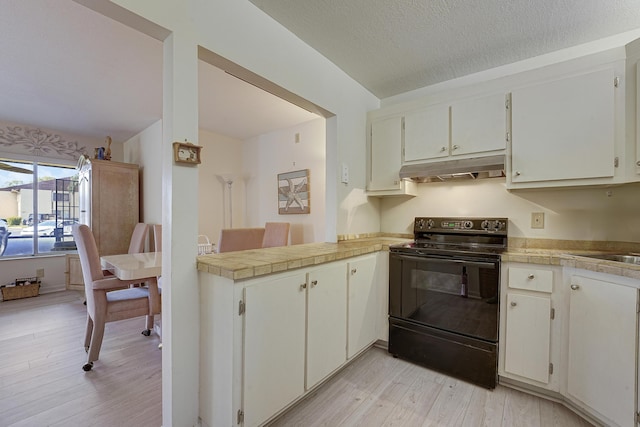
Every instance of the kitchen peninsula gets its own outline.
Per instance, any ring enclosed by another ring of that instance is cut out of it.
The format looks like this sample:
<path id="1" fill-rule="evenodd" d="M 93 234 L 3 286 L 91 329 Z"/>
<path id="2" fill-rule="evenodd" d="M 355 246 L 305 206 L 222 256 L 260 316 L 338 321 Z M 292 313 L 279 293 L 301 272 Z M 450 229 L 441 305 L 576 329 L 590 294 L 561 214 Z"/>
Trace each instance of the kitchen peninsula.
<path id="1" fill-rule="evenodd" d="M 319 386 L 329 377 L 378 340 L 387 341 L 388 269 L 388 245 L 407 240 L 400 237 L 371 237 L 332 243 L 318 243 L 198 256 L 201 313 L 200 396 L 201 417 L 205 426 L 236 424 L 239 419 L 247 426 L 260 425 L 275 417 Z M 535 392 L 563 402 L 592 421 L 628 425 L 633 421 L 635 385 L 637 334 L 637 296 L 640 285 L 640 266 L 590 257 L 597 252 L 628 252 L 638 248 L 623 243 L 596 245 L 592 242 L 567 246 L 560 241 L 514 239 L 509 240 L 509 249 L 502 255 L 499 354 L 498 371 L 501 384 Z M 611 346 L 618 347 L 619 364 L 606 364 Z M 600 363 L 608 369 L 592 369 L 590 363 Z M 602 374 L 610 380 L 604 388 Z M 598 304 L 589 304 L 594 295 Z"/>
<path id="2" fill-rule="evenodd" d="M 337 243 L 315 243 L 199 256 L 197 266 L 199 273 L 201 325 L 201 361 L 200 406 L 203 425 L 234 425 L 241 419 L 246 426 L 260 425 L 278 414 L 311 391 L 331 375 L 379 339 L 386 339 L 387 288 L 388 278 L 388 245 L 409 240 L 402 237 L 366 237 Z M 278 385 L 277 393 L 273 391 L 274 383 Z"/>

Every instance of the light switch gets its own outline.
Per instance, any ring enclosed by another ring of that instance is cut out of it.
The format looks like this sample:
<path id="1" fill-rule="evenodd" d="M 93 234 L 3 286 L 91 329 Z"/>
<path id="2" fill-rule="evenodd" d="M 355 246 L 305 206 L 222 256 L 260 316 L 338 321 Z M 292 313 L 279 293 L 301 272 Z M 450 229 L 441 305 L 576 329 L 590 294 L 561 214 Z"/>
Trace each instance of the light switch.
<path id="1" fill-rule="evenodd" d="M 341 182 L 345 184 L 348 184 L 349 180 L 349 172 L 348 167 L 347 165 L 343 163 L 342 166 L 341 178 Z"/>

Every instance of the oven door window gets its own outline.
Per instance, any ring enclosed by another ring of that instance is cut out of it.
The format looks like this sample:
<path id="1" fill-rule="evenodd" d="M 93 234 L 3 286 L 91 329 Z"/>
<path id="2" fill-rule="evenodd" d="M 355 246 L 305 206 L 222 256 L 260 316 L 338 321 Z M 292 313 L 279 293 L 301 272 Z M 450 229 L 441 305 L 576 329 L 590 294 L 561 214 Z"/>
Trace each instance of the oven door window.
<path id="1" fill-rule="evenodd" d="M 402 257 L 401 302 L 401 318 L 440 329 L 490 341 L 497 341 L 498 327 L 498 313 L 499 263 L 495 261 L 466 261 L 425 257 Z"/>

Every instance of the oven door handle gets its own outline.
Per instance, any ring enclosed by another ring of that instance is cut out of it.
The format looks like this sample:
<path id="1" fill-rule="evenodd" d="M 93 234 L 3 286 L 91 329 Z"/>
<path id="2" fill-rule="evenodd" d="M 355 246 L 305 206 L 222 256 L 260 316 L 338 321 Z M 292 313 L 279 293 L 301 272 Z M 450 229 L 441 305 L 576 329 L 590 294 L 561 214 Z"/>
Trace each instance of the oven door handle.
<path id="1" fill-rule="evenodd" d="M 424 261 L 436 262 L 446 264 L 461 264 L 469 266 L 473 266 L 490 269 L 495 269 L 496 263 L 494 262 L 482 262 L 466 260 L 437 258 L 416 256 L 400 255 L 399 258 L 406 259 L 415 261 L 426 262 Z"/>

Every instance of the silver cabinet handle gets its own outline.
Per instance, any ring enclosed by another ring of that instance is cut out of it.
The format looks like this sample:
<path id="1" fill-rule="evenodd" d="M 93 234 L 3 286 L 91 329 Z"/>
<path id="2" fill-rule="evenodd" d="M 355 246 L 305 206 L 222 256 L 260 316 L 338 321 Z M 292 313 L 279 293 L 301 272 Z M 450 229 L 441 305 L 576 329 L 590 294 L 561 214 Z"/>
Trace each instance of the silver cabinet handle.
<path id="1" fill-rule="evenodd" d="M 515 171 L 515 175 L 518 176 L 522 175 L 521 174 L 519 171 Z"/>
<path id="2" fill-rule="evenodd" d="M 570 287 L 573 290 L 577 290 L 581 287 L 579 285 L 575 284 L 571 284 Z"/>
<path id="3" fill-rule="evenodd" d="M 513 307 L 517 306 L 517 303 L 514 301 L 513 301 L 509 304 Z"/>
<path id="4" fill-rule="evenodd" d="M 453 145 L 453 150 L 456 150 L 460 148 L 459 145 Z"/>
<path id="5" fill-rule="evenodd" d="M 442 146 L 444 147 L 441 147 L 440 151 L 443 152 L 447 151 L 446 150 L 446 147 Z"/>
<path id="6" fill-rule="evenodd" d="M 308 284 L 304 283 L 300 285 L 300 289 L 301 291 L 305 289 L 306 289 L 307 285 Z"/>
<path id="7" fill-rule="evenodd" d="M 353 275 L 357 273 L 357 269 L 355 268 L 354 267 L 351 271 L 352 276 Z"/>
<path id="8" fill-rule="evenodd" d="M 317 280 L 314 280 L 311 282 L 311 286 L 314 287 L 318 284 L 318 281 Z"/>
<path id="9" fill-rule="evenodd" d="M 534 274 L 529 274 L 527 278 L 530 280 L 534 279 L 535 278 Z"/>

